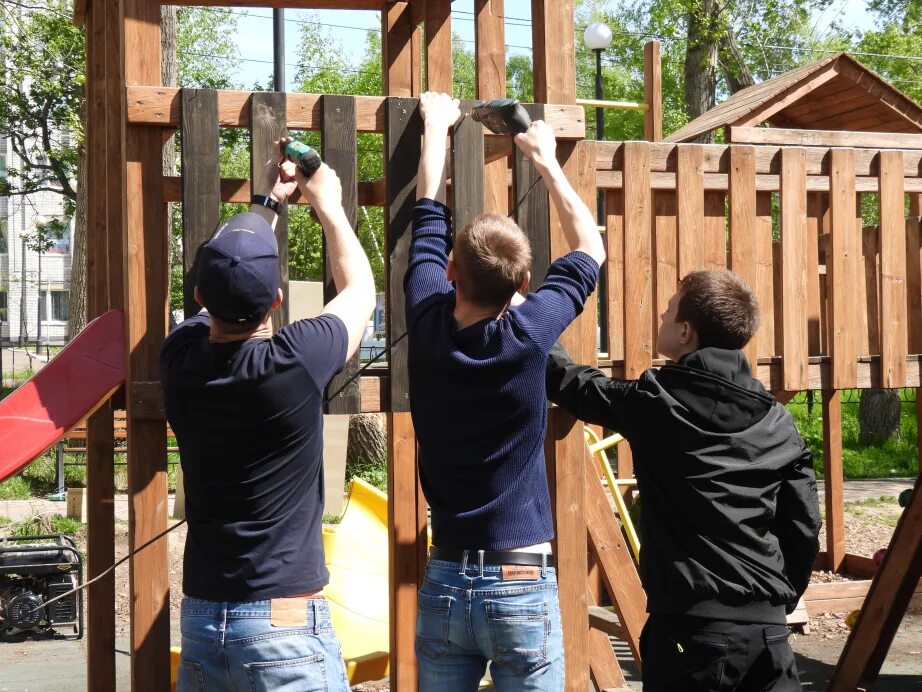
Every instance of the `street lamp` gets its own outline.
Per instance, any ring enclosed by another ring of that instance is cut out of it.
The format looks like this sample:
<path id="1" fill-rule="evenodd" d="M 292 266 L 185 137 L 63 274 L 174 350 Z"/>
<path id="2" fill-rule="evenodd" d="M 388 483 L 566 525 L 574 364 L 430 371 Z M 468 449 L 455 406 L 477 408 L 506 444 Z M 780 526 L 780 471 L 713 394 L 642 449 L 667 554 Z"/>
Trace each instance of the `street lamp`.
<path id="1" fill-rule="evenodd" d="M 609 27 L 603 22 L 595 22 L 586 27 L 584 34 L 584 40 L 588 48 L 596 53 L 596 69 L 595 96 L 596 100 L 601 100 L 603 96 L 601 60 L 602 52 L 611 46 L 612 38 L 612 33 Z M 596 132 L 598 140 L 604 140 L 604 108 L 596 107 Z"/>
<path id="2" fill-rule="evenodd" d="M 600 102 L 603 97 L 602 68 L 601 57 L 603 51 L 610 47 L 612 40 L 612 31 L 604 22 L 593 22 L 587 26 L 584 32 L 584 41 L 588 48 L 596 53 L 596 62 L 595 99 Z M 596 106 L 596 139 L 600 141 L 605 139 L 604 128 L 604 108 Z M 597 190 L 597 223 L 601 226 L 605 226 L 605 212 L 603 191 Z M 602 272 L 598 288 L 600 301 L 605 305 L 608 301 L 607 295 L 608 289 L 606 278 L 606 273 Z M 607 311 L 603 310 L 600 315 L 600 334 L 608 334 L 608 324 Z"/>

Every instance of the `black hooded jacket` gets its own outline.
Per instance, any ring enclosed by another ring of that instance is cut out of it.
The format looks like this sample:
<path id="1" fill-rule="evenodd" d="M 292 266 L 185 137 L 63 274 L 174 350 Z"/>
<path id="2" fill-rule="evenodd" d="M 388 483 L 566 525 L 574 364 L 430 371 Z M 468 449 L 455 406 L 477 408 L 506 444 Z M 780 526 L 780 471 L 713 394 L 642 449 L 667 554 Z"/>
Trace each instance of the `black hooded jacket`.
<path id="1" fill-rule="evenodd" d="M 807 585 L 818 546 L 820 519 L 812 458 L 787 411 L 751 375 L 749 365 L 741 351 L 705 347 L 682 358 L 679 363 L 645 371 L 636 382 L 609 378 L 597 369 L 575 364 L 558 344 L 550 353 L 547 369 L 548 398 L 583 421 L 602 425 L 623 435 L 631 445 L 642 503 L 640 576 L 648 597 L 648 612 L 750 622 L 783 623 Z"/>

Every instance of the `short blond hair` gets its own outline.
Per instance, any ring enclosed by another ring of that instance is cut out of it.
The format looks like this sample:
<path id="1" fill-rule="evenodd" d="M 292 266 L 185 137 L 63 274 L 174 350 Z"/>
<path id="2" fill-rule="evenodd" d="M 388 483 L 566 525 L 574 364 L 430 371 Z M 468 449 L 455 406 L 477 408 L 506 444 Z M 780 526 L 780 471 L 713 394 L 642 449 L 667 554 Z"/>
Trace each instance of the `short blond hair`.
<path id="1" fill-rule="evenodd" d="M 453 257 L 457 272 L 458 289 L 465 298 L 476 304 L 491 307 L 505 305 L 526 280 L 531 266 L 532 256 L 528 239 L 516 223 L 507 217 L 495 214 L 483 214 L 474 218 L 455 235 Z"/>

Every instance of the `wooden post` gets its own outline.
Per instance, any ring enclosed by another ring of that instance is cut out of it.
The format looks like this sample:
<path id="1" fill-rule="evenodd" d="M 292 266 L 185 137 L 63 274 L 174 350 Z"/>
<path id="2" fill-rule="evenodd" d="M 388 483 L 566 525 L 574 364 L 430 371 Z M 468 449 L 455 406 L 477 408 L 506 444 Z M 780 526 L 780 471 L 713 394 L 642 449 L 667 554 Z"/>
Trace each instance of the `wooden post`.
<path id="1" fill-rule="evenodd" d="M 823 390 L 823 455 L 826 519 L 826 552 L 829 570 L 837 572 L 841 570 L 845 558 L 844 491 L 844 481 L 842 455 L 841 391 Z"/>
<path id="2" fill-rule="evenodd" d="M 602 349 L 608 352 L 611 361 L 624 361 L 624 296 L 623 292 L 624 272 L 624 199 L 622 190 L 605 190 L 606 232 L 604 238 L 606 249 L 606 259 L 603 269 L 606 273 L 607 284 L 609 288 L 607 292 L 608 334 L 602 334 Z"/>
<path id="3" fill-rule="evenodd" d="M 756 292 L 758 284 L 758 272 L 753 243 L 752 231 L 756 226 L 755 149 L 750 146 L 732 146 L 730 151 L 729 196 L 729 212 L 731 269 Z M 754 377 L 758 376 L 758 338 L 757 333 L 743 349 Z M 763 305 L 762 310 L 771 308 Z"/>
<path id="4" fill-rule="evenodd" d="M 475 0 L 475 52 L 477 88 L 477 98 L 482 100 L 498 98 L 504 98 L 506 94 L 506 80 L 504 30 L 504 0 Z M 507 174 L 509 163 L 505 158 L 486 165 L 484 176 L 485 211 L 505 215 L 509 213 Z"/>
<path id="5" fill-rule="evenodd" d="M 644 101 L 647 106 L 647 110 L 644 114 L 644 138 L 648 141 L 660 141 L 662 137 L 662 71 L 660 41 L 650 40 L 644 46 Z"/>
<path id="6" fill-rule="evenodd" d="M 162 133 L 156 128 L 130 127 L 126 134 L 124 179 L 125 201 L 124 233 L 127 432 L 128 436 L 129 548 L 133 550 L 167 528 L 167 481 L 165 420 L 161 417 L 141 418 L 149 385 L 158 380 L 159 352 L 167 329 L 168 267 L 168 227 L 165 203 L 148 195 L 162 186 Z M 169 687 L 169 594 L 167 541 L 157 541 L 133 557 L 130 564 L 132 667 L 132 690 L 161 690 Z M 160 5 L 142 0 L 124 0 L 124 14 L 121 29 L 125 47 L 124 76 L 126 84 L 160 85 Z"/>
<path id="7" fill-rule="evenodd" d="M 357 203 L 357 153 L 356 108 L 355 98 L 350 96 L 323 95 L 321 105 L 323 115 L 322 134 L 323 160 L 336 171 L 341 182 L 344 209 L 351 228 L 356 229 L 358 208 Z M 360 355 L 358 351 L 345 365 L 342 371 L 332 379 L 327 388 L 327 395 L 342 390 L 335 398 L 326 405 L 326 414 L 356 414 L 361 412 L 361 391 L 359 378 L 353 379 L 359 368 Z M 324 238 L 324 304 L 338 295 L 329 265 Z"/>
<path id="8" fill-rule="evenodd" d="M 574 29 L 574 13 L 573 0 L 532 0 L 532 30 L 534 89 L 535 101 L 540 103 L 567 104 L 575 103 L 576 95 Z"/>
<path id="9" fill-rule="evenodd" d="M 781 217 L 782 279 L 781 283 L 783 338 L 782 363 L 783 389 L 790 392 L 808 389 L 808 339 L 806 317 L 807 277 L 806 272 L 807 236 L 806 153 L 803 149 L 783 148 L 781 152 Z"/>
<path id="10" fill-rule="evenodd" d="M 286 93 L 277 92 L 258 92 L 252 94 L 250 103 L 251 111 L 251 143 L 250 180 L 262 180 L 267 162 L 271 160 L 278 160 L 279 151 L 274 142 L 287 135 Z M 289 323 L 289 311 L 290 299 L 288 287 L 289 270 L 288 229 L 288 205 L 281 205 L 275 230 L 278 246 L 281 275 L 282 304 L 272 315 L 273 327 L 275 331 Z"/>
<path id="11" fill-rule="evenodd" d="M 108 146 L 108 129 L 121 126 L 120 122 L 109 117 L 109 98 L 116 95 L 109 85 L 109 49 L 120 58 L 119 41 L 109 30 L 110 17 L 115 14 L 111 2 L 94 2 L 86 14 L 87 86 L 87 194 L 87 321 L 97 317 L 109 308 L 109 234 L 121 232 L 121 215 L 109 220 L 108 177 L 119 178 L 120 160 L 113 167 L 112 156 L 119 156 L 122 150 L 109 151 Z M 93 579 L 115 561 L 114 536 L 113 411 L 108 401 L 87 419 L 87 580 Z M 90 585 L 87 590 L 87 690 L 103 692 L 116 692 L 115 652 L 115 573 Z"/>
<path id="12" fill-rule="evenodd" d="M 416 167 L 420 154 L 421 123 L 416 99 L 390 98 L 386 102 L 384 147 L 386 155 L 386 193 L 385 232 L 388 251 L 386 265 L 388 279 L 387 310 L 388 343 L 393 345 L 389 356 L 390 370 L 390 412 L 388 416 L 389 562 L 391 584 L 390 605 L 390 689 L 413 692 L 417 689 L 417 670 L 414 652 L 417 594 L 426 559 L 426 521 L 425 504 L 419 490 L 415 435 L 409 411 L 409 390 L 406 340 L 395 343 L 407 331 L 403 279 L 407 267 L 416 184 Z"/>
<path id="13" fill-rule="evenodd" d="M 451 3 L 446 0 L 425 0 L 426 85 L 428 90 L 452 94 L 452 38 Z"/>
<path id="14" fill-rule="evenodd" d="M 909 217 L 906 222 L 907 264 L 907 312 L 909 320 L 908 327 L 909 353 L 922 353 L 922 263 L 919 258 L 922 251 L 922 193 L 909 194 Z M 922 429 L 922 388 L 916 388 L 916 412 L 917 430 Z M 922 474 L 922 445 L 918 445 L 918 466 Z"/>
<path id="15" fill-rule="evenodd" d="M 822 331 L 822 293 L 820 289 L 821 279 L 819 272 L 819 239 L 822 229 L 825 208 L 824 197 L 823 193 L 809 193 L 807 199 L 807 246 L 806 269 L 807 291 L 806 301 L 807 309 L 807 316 L 808 352 L 809 356 L 818 356 L 823 354 L 824 338 Z"/>
<path id="16" fill-rule="evenodd" d="M 398 1 L 386 5 L 382 10 L 382 46 L 383 86 L 385 95 L 409 97 L 414 95 L 413 83 L 414 81 L 412 51 L 414 28 L 411 5 L 407 2 Z"/>

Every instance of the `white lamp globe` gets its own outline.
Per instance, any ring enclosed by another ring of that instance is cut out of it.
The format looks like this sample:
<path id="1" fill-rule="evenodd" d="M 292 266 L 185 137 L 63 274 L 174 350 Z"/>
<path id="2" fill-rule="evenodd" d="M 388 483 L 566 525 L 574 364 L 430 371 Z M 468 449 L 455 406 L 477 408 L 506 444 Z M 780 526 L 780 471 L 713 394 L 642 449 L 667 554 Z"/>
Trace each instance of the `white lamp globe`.
<path id="1" fill-rule="evenodd" d="M 584 34 L 584 40 L 588 48 L 592 50 L 605 50 L 611 45 L 612 39 L 612 33 L 609 27 L 603 22 L 595 22 L 586 27 Z"/>

